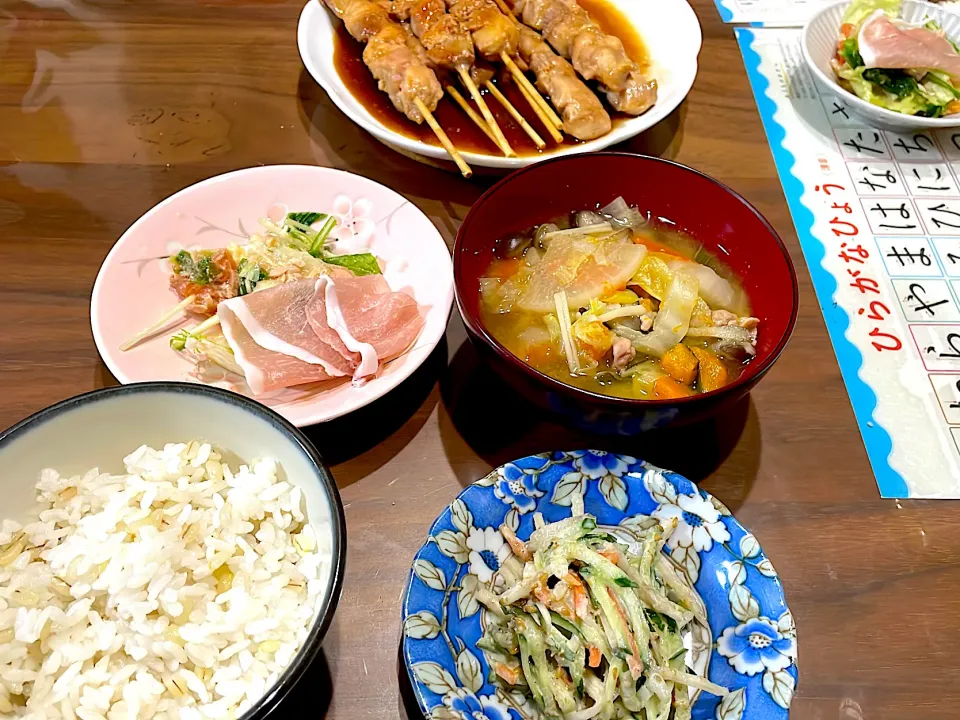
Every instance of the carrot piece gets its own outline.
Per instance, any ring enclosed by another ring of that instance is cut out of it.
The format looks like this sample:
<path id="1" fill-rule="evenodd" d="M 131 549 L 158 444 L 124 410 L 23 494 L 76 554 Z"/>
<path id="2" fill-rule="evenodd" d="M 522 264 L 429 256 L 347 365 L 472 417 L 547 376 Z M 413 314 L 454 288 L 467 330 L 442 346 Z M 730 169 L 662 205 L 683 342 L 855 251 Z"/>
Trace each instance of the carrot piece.
<path id="1" fill-rule="evenodd" d="M 519 671 L 508 666 L 502 663 L 495 663 L 494 668 L 496 674 L 510 685 L 517 685 L 520 677 Z"/>
<path id="2" fill-rule="evenodd" d="M 954 100 L 947 104 L 945 110 L 945 114 L 955 114 L 960 112 L 960 100 Z"/>
<path id="3" fill-rule="evenodd" d="M 598 648 L 591 646 L 589 650 L 588 667 L 595 668 L 599 667 L 602 657 L 600 652 Z"/>
<path id="4" fill-rule="evenodd" d="M 547 585 L 545 577 L 541 577 L 536 583 L 531 590 L 531 595 L 550 608 L 554 602 L 554 599 L 552 591 Z"/>
<path id="5" fill-rule="evenodd" d="M 660 365 L 674 380 L 685 385 L 692 385 L 697 376 L 698 360 L 686 345 L 679 343 L 667 351 L 660 360 Z"/>
<path id="6" fill-rule="evenodd" d="M 574 612 L 576 617 L 585 618 L 589 611 L 587 596 L 582 584 L 581 586 L 572 586 L 571 590 L 573 598 Z"/>
<path id="7" fill-rule="evenodd" d="M 577 347 L 595 360 L 599 361 L 610 352 L 615 334 L 602 323 L 596 321 L 592 322 L 578 322 L 572 329 L 572 334 Z"/>
<path id="8" fill-rule="evenodd" d="M 634 231 L 633 243 L 643 245 L 651 252 L 655 252 L 669 255 L 683 259 L 687 259 L 675 249 L 655 239 L 653 236 L 641 231 Z"/>
<path id="9" fill-rule="evenodd" d="M 726 367 L 716 354 L 704 348 L 692 347 L 691 351 L 697 358 L 699 366 L 700 391 L 709 392 L 720 388 L 729 383 L 729 373 Z"/>
<path id="10" fill-rule="evenodd" d="M 522 261 L 518 259 L 500 259 L 493 262 L 485 275 L 486 277 L 497 278 L 501 280 L 506 280 L 518 273 L 522 265 Z"/>
<path id="11" fill-rule="evenodd" d="M 661 399 L 676 399 L 690 396 L 694 394 L 691 389 L 679 383 L 670 377 L 665 376 L 657 379 L 654 384 L 654 397 Z"/>
<path id="12" fill-rule="evenodd" d="M 627 635 L 632 653 L 633 662 L 628 658 L 628 666 L 635 680 L 639 678 L 643 670 L 643 664 L 640 658 L 640 653 L 634 633 L 630 631 L 630 624 L 627 615 L 613 590 L 607 586 L 608 594 L 614 606 L 622 620 L 625 628 L 627 628 Z"/>
<path id="13" fill-rule="evenodd" d="M 526 353 L 526 361 L 534 367 L 539 367 L 548 364 L 554 357 L 554 349 L 552 345 L 544 343 L 528 345 Z"/>
<path id="14" fill-rule="evenodd" d="M 845 23 L 841 25 L 840 31 L 841 35 L 845 40 L 853 36 L 856 30 L 856 26 L 850 23 Z"/>
<path id="15" fill-rule="evenodd" d="M 619 560 L 619 552 L 613 548 L 599 550 L 599 554 L 612 562 L 612 563 L 617 564 Z"/>

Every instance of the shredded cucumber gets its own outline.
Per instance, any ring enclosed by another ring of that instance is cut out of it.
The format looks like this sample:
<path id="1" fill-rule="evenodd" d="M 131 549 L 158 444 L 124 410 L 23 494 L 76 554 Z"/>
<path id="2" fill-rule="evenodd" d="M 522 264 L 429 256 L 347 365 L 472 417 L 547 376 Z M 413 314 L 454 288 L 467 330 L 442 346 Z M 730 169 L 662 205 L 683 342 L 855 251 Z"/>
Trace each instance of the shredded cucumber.
<path id="1" fill-rule="evenodd" d="M 503 576 L 513 583 L 498 596 L 485 586 L 481 601 L 489 609 L 484 634 L 478 644 L 490 661 L 520 670 L 521 680 L 504 671 L 510 683 L 492 673 L 493 682 L 509 690 L 526 692 L 546 720 L 620 720 L 690 720 L 690 688 L 722 696 L 728 690 L 688 671 L 682 633 L 685 626 L 694 621 L 706 622 L 701 600 L 661 550 L 667 533 L 658 523 L 629 546 L 601 527 L 591 515 L 579 515 L 546 525 L 539 524 L 525 544 L 528 562 L 514 564 Z"/>

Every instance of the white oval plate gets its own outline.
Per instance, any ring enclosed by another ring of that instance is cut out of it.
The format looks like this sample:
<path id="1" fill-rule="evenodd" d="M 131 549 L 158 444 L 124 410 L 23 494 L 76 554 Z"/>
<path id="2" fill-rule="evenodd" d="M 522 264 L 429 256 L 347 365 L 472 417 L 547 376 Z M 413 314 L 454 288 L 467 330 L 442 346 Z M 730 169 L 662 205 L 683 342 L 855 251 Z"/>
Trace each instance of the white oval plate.
<path id="1" fill-rule="evenodd" d="M 651 73 L 659 83 L 658 102 L 642 116 L 617 123 L 611 132 L 599 138 L 572 146 L 559 146 L 549 143 L 546 150 L 539 154 L 512 158 L 464 152 L 463 156 L 470 165 L 506 169 L 516 169 L 550 157 L 600 150 L 638 135 L 665 118 L 681 103 L 692 87 L 697 71 L 697 59 L 703 40 L 698 19 L 686 0 L 608 0 L 633 24 L 648 50 L 651 60 Z M 340 22 L 325 8 L 320 0 L 309 0 L 301 14 L 298 29 L 298 48 L 305 67 L 340 109 L 353 121 L 395 150 L 437 160 L 449 159 L 443 148 L 418 141 L 385 127 L 354 97 L 341 80 L 334 65 L 335 25 Z M 447 97 L 441 102 L 452 102 Z"/>
<path id="2" fill-rule="evenodd" d="M 335 169 L 310 166 L 285 165 L 248 168 L 211 178 L 177 192 L 147 212 L 122 235 L 105 259 L 95 283 L 91 300 L 91 323 L 96 346 L 107 367 L 121 383 L 190 379 L 191 363 L 169 347 L 169 337 L 177 328 L 196 323 L 196 319 L 172 321 L 166 331 L 123 353 L 118 345 L 155 321 L 178 302 L 168 283 L 170 271 L 166 258 L 180 249 L 214 248 L 242 242 L 259 227 L 258 220 L 279 202 L 296 211 L 330 211 L 337 196 L 368 200 L 375 232 L 369 249 L 387 263 L 385 275 L 392 289 L 409 291 L 419 303 L 425 326 L 409 351 L 383 368 L 380 375 L 359 388 L 338 380 L 284 391 L 257 399 L 301 427 L 340 417 L 377 399 L 401 383 L 429 356 L 444 334 L 453 299 L 453 276 L 449 250 L 434 225 L 416 206 L 392 190 L 363 177 Z M 229 389 L 237 389 L 225 381 L 211 383 Z"/>
<path id="3" fill-rule="evenodd" d="M 955 127 L 960 126 L 960 114 L 942 118 L 930 118 L 905 115 L 872 104 L 839 86 L 831 66 L 831 60 L 835 54 L 843 15 L 851 2 L 845 0 L 824 8 L 811 17 L 802 31 L 802 47 L 805 61 L 820 83 L 830 89 L 852 110 L 872 125 L 890 130 L 912 130 Z M 956 11 L 918 0 L 903 0 L 901 17 L 908 23 L 918 24 L 927 19 L 934 19 L 951 39 L 960 39 L 960 16 Z"/>

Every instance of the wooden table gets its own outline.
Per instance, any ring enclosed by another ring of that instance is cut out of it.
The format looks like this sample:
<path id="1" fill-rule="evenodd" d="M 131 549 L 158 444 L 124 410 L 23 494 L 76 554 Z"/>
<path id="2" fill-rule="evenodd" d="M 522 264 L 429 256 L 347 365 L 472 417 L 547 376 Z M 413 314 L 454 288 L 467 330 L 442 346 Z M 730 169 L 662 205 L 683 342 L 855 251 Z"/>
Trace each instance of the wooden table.
<path id="1" fill-rule="evenodd" d="M 286 708 L 353 720 L 417 716 L 405 709 L 398 679 L 399 605 L 411 560 L 431 521 L 460 489 L 502 462 L 534 451 L 589 446 L 623 450 L 685 473 L 723 500 L 760 539 L 780 574 L 798 626 L 801 678 L 792 717 L 806 719 L 957 718 L 960 695 L 956 649 L 960 640 L 960 524 L 953 503 L 880 500 L 794 232 L 731 28 L 721 23 L 711 0 L 694 1 L 705 35 L 700 75 L 687 103 L 626 149 L 680 160 L 727 183 L 757 206 L 787 240 L 800 276 L 801 314 L 791 345 L 767 378 L 733 413 L 701 426 L 629 440 L 587 438 L 537 417 L 480 368 L 457 317 L 451 320 L 446 342 L 409 381 L 375 405 L 310 433 L 331 463 L 342 493 L 349 529 L 348 571 L 338 613 L 325 643 L 325 660 Z M 236 168 L 269 163 L 310 163 L 348 169 L 397 189 L 428 213 L 450 245 L 465 213 L 491 180 L 470 180 L 416 163 L 385 148 L 342 116 L 303 69 L 294 43 L 299 0 L 158 0 L 138 3 L 4 0 L 0 10 L 0 428 L 69 395 L 115 383 L 97 355 L 89 327 L 88 302 L 96 271 L 113 242 L 136 218 L 167 195 L 202 179 Z"/>

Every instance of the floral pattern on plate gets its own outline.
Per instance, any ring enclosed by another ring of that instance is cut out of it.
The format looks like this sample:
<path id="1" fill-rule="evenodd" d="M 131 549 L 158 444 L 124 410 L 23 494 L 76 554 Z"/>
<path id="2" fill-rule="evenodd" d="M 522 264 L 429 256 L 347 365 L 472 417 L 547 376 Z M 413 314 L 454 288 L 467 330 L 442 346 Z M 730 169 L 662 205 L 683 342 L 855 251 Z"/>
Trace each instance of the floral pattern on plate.
<path id="1" fill-rule="evenodd" d="M 533 531 L 533 512 L 541 512 L 548 523 L 570 516 L 572 500 L 580 494 L 588 512 L 626 542 L 631 542 L 655 520 L 676 525 L 663 549 L 690 580 L 707 610 L 709 628 L 693 623 L 685 639 L 691 668 L 732 691 L 723 699 L 704 693 L 695 695 L 694 720 L 786 720 L 798 678 L 796 629 L 776 573 L 754 536 L 746 531 L 720 502 L 683 477 L 628 456 L 587 450 L 532 455 L 504 465 L 463 491 L 433 524 L 427 541 L 415 557 L 403 605 L 403 655 L 419 705 L 430 720 L 532 720 L 540 716 L 522 693 L 508 691 L 491 682 L 487 658 L 475 645 L 482 632 L 484 613 L 476 597 L 479 582 L 502 583 L 498 570 L 511 551 L 497 529 L 505 523 L 523 540 Z"/>

